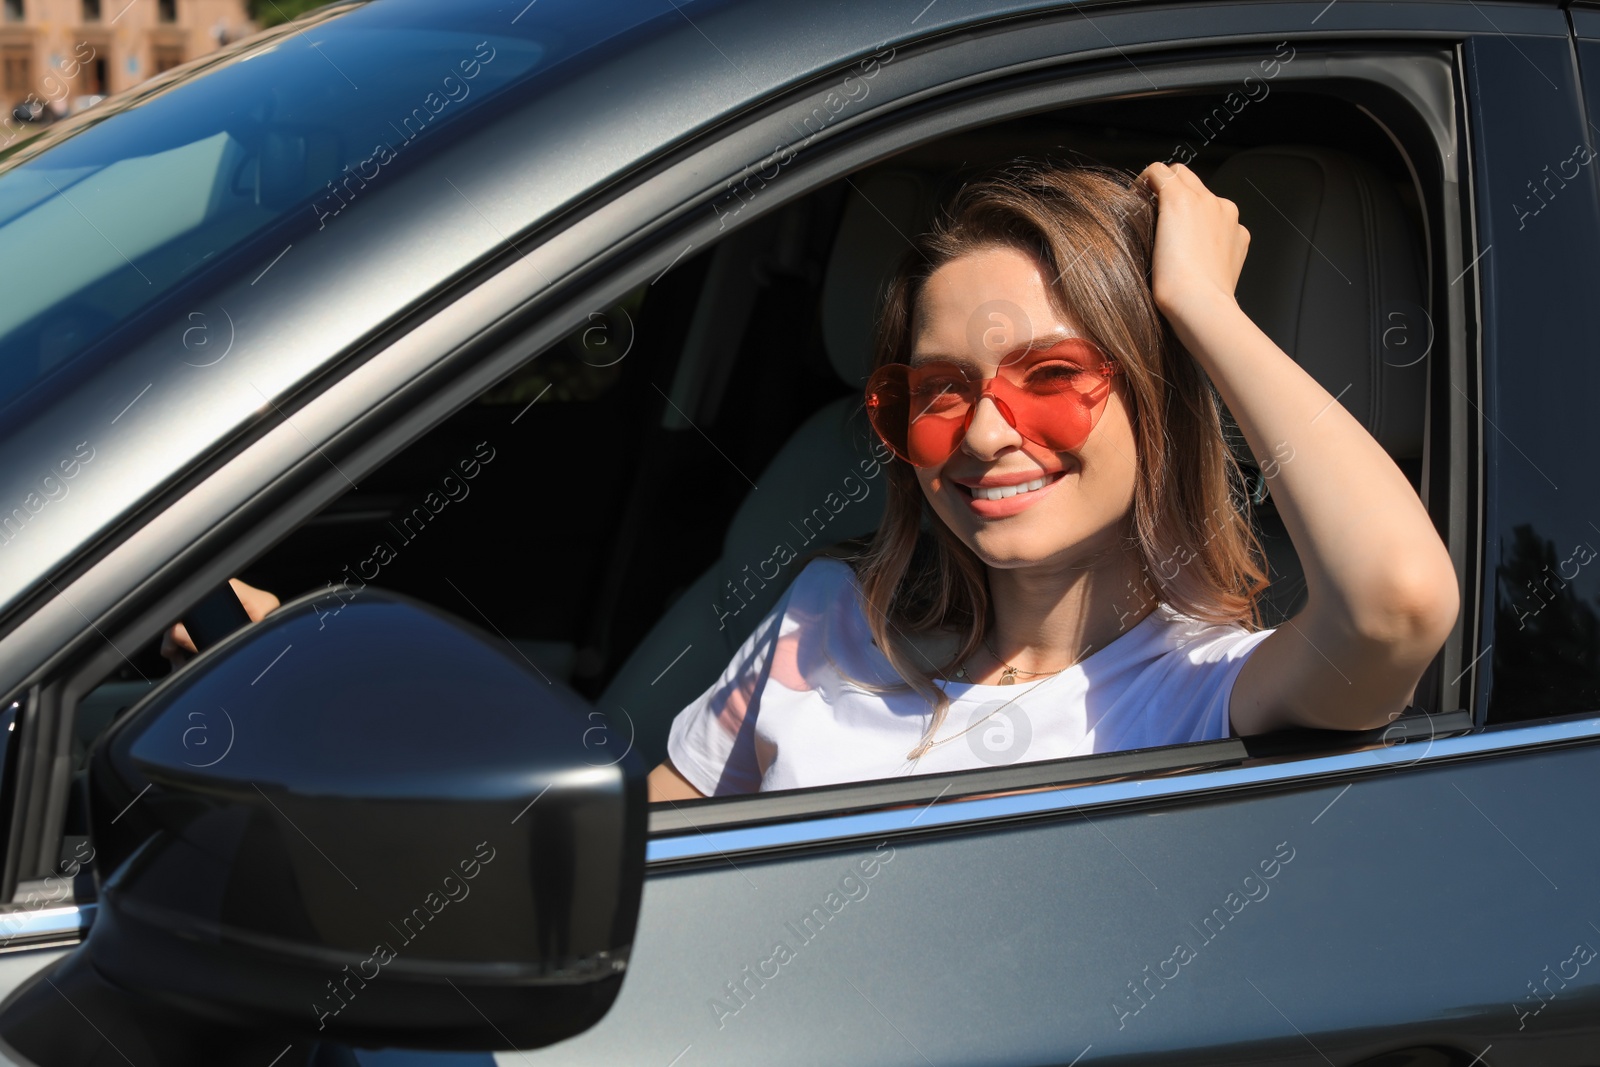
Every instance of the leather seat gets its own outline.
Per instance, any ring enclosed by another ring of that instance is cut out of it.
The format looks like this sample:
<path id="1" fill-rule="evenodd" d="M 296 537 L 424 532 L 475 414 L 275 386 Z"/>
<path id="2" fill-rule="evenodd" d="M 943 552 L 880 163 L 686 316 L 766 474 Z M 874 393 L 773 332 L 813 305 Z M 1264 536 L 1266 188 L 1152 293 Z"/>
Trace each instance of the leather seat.
<path id="1" fill-rule="evenodd" d="M 832 366 L 853 392 L 821 408 L 800 427 L 757 479 L 723 538 L 721 557 L 682 594 L 620 668 L 598 704 L 610 716 L 622 708 L 634 725 L 635 746 L 650 766 L 662 759 L 672 717 L 711 685 L 815 548 L 873 531 L 881 518 L 885 478 L 864 479 L 860 464 L 873 456 L 859 392 L 870 366 L 873 321 L 884 284 L 911 236 L 927 228 L 941 191 L 937 178 L 909 171 L 883 171 L 854 178 L 823 282 L 823 335 Z M 1413 461 L 1422 455 L 1426 362 L 1407 363 L 1425 342 L 1413 335 L 1410 349 L 1398 344 L 1387 312 L 1420 313 L 1423 288 L 1415 238 L 1397 194 L 1382 174 L 1355 156 L 1318 147 L 1276 147 L 1242 150 L 1222 164 L 1207 185 L 1237 203 L 1253 243 L 1236 292 L 1253 320 L 1351 410 L 1398 460 Z M 1273 626 L 1304 603 L 1304 582 L 1297 558 L 1269 497 L 1256 508 L 1273 583 L 1262 612 Z M 834 513 L 822 504 L 853 473 L 869 490 Z M 772 576 L 783 545 L 798 556 Z M 1233 427 L 1235 451 L 1253 468 L 1254 462 Z"/>

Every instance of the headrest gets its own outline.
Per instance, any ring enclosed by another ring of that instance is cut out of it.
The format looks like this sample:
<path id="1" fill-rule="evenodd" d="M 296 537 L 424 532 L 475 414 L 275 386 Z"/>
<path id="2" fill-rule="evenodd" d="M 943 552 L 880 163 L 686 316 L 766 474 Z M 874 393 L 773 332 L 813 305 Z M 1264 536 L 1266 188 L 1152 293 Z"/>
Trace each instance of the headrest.
<path id="1" fill-rule="evenodd" d="M 1425 317 L 1418 237 L 1393 185 L 1369 163 L 1343 152 L 1309 145 L 1244 149 L 1223 162 L 1206 184 L 1212 191 L 1235 202 L 1252 239 L 1236 292 L 1240 305 L 1257 325 L 1345 406 L 1395 459 L 1411 459 L 1422 455 L 1427 350 L 1433 333 Z"/>
<path id="2" fill-rule="evenodd" d="M 854 179 L 843 209 L 840 226 L 827 263 L 822 296 L 822 327 L 828 357 L 839 377 L 853 387 L 864 387 L 871 368 L 871 343 L 880 304 L 897 260 L 910 248 L 910 240 L 927 228 L 932 219 L 931 184 L 925 176 L 909 171 L 880 171 Z"/>

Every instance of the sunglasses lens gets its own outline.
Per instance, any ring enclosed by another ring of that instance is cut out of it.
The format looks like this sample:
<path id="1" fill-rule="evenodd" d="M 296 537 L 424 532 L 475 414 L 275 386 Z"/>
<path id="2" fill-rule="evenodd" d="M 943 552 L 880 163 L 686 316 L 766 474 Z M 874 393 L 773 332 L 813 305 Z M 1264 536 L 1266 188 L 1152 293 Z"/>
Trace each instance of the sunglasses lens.
<path id="1" fill-rule="evenodd" d="M 947 363 L 928 363 L 910 367 L 904 364 L 889 364 L 876 371 L 867 386 L 866 408 L 874 429 L 897 456 L 919 467 L 940 465 L 953 453 L 966 431 L 975 388 L 958 365 Z"/>
<path id="2" fill-rule="evenodd" d="M 999 412 L 1024 438 L 1057 452 L 1080 448 L 1090 435 L 1110 395 L 1110 377 L 1104 370 L 1116 368 L 1092 345 L 1083 343 L 1034 352 L 1002 365 L 994 378 L 969 377 L 965 365 L 940 360 L 915 365 L 889 364 L 875 371 L 866 388 L 866 409 L 875 431 L 898 457 L 920 467 L 939 466 L 953 454 L 970 427 L 973 406 L 981 395 L 991 395 Z"/>
<path id="3" fill-rule="evenodd" d="M 1003 398 L 1016 416 L 1013 424 L 1021 435 L 1054 451 L 1070 451 L 1081 447 L 1088 439 L 1106 405 L 1111 390 L 1108 370 L 1115 374 L 1115 366 L 1092 349 L 1084 348 L 1077 352 L 1064 354 L 1055 349 L 1040 353 L 1039 357 L 1003 367 L 990 387 L 997 399 Z"/>

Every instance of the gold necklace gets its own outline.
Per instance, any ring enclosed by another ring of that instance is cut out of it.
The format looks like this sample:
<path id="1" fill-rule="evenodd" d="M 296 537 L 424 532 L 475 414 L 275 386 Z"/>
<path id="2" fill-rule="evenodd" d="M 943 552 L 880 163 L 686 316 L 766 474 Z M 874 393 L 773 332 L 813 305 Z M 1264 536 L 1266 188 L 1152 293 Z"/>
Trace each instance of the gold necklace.
<path id="1" fill-rule="evenodd" d="M 1020 698 L 1024 694 L 1018 694 L 997 707 L 962 730 L 945 738 L 937 739 L 930 738 L 923 741 L 908 754 L 908 759 L 913 760 L 918 759 L 930 749 L 964 735 L 977 727 Z"/>
<path id="2" fill-rule="evenodd" d="M 1056 675 L 1067 669 L 1073 664 L 1052 671 L 1038 672 L 1025 671 L 1011 665 L 1002 659 L 995 651 L 985 635 L 983 641 L 984 647 L 995 660 L 1003 666 L 1004 670 L 997 684 L 1002 685 L 1011 685 L 1016 683 L 1018 674 L 1033 677 Z M 964 663 L 955 671 L 955 677 L 965 679 L 968 675 L 966 667 Z"/>
<path id="3" fill-rule="evenodd" d="M 925 737 L 907 756 L 908 760 L 914 762 L 932 748 L 966 734 L 1026 694 L 1019 693 L 995 708 L 981 718 L 956 733 L 944 738 Z M 985 637 L 984 642 L 986 648 L 1006 669 L 999 684 L 1006 685 L 1015 684 L 1017 674 L 1046 675 L 1055 676 L 1065 671 L 1067 666 L 1051 672 L 1031 672 L 1021 671 L 1006 663 L 995 653 Z M 958 678 L 966 678 L 967 672 L 964 663 L 954 674 Z M 1087 656 L 1093 646 L 1083 652 L 1083 656 Z M 1040 686 L 1046 683 L 1040 682 Z M 1082 657 L 1077 662 L 1081 662 Z"/>

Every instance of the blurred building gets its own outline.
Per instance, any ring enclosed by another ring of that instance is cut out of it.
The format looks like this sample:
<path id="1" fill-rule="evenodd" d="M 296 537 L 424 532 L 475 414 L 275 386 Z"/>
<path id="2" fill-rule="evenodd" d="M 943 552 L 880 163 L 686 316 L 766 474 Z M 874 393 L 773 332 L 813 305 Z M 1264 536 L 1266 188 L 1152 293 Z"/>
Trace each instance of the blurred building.
<path id="1" fill-rule="evenodd" d="M 257 28 L 248 16 L 245 0 L 0 0 L 0 103 L 7 114 L 16 105 L 27 104 L 35 111 L 46 107 L 58 117 L 88 107 L 102 98 L 253 32 Z"/>

